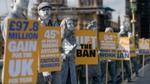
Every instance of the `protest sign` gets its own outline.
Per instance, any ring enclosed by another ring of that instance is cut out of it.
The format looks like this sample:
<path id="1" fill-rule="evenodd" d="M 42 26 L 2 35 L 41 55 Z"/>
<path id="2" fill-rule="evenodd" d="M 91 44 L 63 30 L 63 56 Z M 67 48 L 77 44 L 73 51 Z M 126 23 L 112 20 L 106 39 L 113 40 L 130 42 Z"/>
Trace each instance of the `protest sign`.
<path id="1" fill-rule="evenodd" d="M 4 55 L 4 75 L 3 83 L 6 84 L 36 84 L 37 77 L 38 63 L 38 54 L 37 49 L 38 51 L 38 41 L 39 35 L 38 37 L 38 32 L 40 28 L 38 21 L 28 20 L 17 20 L 9 19 L 7 23 L 7 34 L 5 46 Z"/>
<path id="2" fill-rule="evenodd" d="M 118 37 L 117 33 L 107 33 L 101 32 L 99 33 L 100 47 L 100 60 L 117 60 L 116 54 L 117 52 L 117 47 Z"/>
<path id="3" fill-rule="evenodd" d="M 97 42 L 97 38 L 96 31 L 88 30 L 77 30 L 75 33 L 78 46 L 77 47 L 76 52 L 76 56 L 75 60 L 76 64 L 96 64 L 98 63 L 97 48 L 96 49 Z"/>
<path id="4" fill-rule="evenodd" d="M 60 50 L 61 42 L 61 33 L 60 29 L 62 28 L 56 27 L 42 27 L 42 30 L 40 32 L 40 44 L 39 49 L 40 47 L 39 52 L 39 71 L 41 72 L 45 72 L 60 71 L 61 69 L 61 54 Z"/>
<path id="5" fill-rule="evenodd" d="M 150 55 L 150 40 L 148 39 L 139 39 L 139 45 L 138 54 L 143 55 Z"/>
<path id="6" fill-rule="evenodd" d="M 118 41 L 119 43 L 118 44 L 117 55 L 117 59 L 120 60 L 130 60 L 130 38 L 126 37 L 119 37 Z"/>

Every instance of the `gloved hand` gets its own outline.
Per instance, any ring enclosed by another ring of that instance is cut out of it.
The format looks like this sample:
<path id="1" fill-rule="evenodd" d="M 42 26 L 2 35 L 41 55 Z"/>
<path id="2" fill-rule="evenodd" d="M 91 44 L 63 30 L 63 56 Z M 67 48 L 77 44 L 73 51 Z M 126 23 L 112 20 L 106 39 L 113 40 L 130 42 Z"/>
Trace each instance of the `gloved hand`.
<path id="1" fill-rule="evenodd" d="M 47 72 L 43 72 L 43 74 L 44 78 L 47 83 L 51 83 L 52 77 L 51 78 L 51 73 Z"/>
<path id="2" fill-rule="evenodd" d="M 100 55 L 100 50 L 99 51 L 98 49 L 97 54 Z"/>
<path id="3" fill-rule="evenodd" d="M 62 47 L 64 51 L 64 52 L 66 55 L 71 51 L 77 46 L 77 44 L 73 44 L 73 45 L 65 39 L 64 40 L 62 44 Z"/>
<path id="4" fill-rule="evenodd" d="M 73 48 L 77 47 L 77 44 L 73 44 L 75 45 L 66 46 L 64 49 L 65 52 L 61 54 L 61 56 L 63 60 L 66 59 L 67 53 L 68 55 L 70 51 L 74 49 Z"/>
<path id="5" fill-rule="evenodd" d="M 63 52 L 61 55 L 62 60 L 66 59 L 66 56 Z"/>

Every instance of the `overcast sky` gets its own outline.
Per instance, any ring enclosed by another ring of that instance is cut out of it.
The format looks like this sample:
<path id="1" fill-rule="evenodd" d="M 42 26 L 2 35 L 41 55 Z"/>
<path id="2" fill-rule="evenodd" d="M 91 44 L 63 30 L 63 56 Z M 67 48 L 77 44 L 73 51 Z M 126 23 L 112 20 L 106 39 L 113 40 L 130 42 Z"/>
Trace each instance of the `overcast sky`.
<path id="1" fill-rule="evenodd" d="M 9 9 L 10 7 L 10 3 L 6 3 L 7 1 L 11 1 L 9 0 L 0 0 L 0 16 L 3 15 L 4 15 L 9 11 L 7 10 L 11 10 Z"/>
<path id="2" fill-rule="evenodd" d="M 117 11 L 113 12 L 113 21 L 117 21 L 117 18 L 119 14 L 122 18 L 125 14 L 125 0 L 103 0 L 103 5 L 109 7 L 110 7 L 116 10 Z M 12 0 L 0 0 L 0 17 L 1 15 L 5 15 L 9 12 L 7 11 L 10 10 L 10 5 Z M 34 0 L 28 0 L 30 1 L 29 8 L 30 8 L 32 3 L 33 3 Z M 72 0 L 69 2 L 71 2 L 75 1 L 76 3 L 76 0 Z M 71 4 L 69 5 L 71 5 L 75 4 L 73 3 Z"/>

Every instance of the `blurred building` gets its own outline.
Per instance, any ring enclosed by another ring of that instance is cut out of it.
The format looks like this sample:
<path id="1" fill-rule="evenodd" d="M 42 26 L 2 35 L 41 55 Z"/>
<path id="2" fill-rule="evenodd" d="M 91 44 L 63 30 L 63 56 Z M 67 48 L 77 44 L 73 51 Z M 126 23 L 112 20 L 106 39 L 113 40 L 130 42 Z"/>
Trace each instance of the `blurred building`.
<path id="1" fill-rule="evenodd" d="M 33 4 L 31 5 L 33 5 L 31 9 L 32 10 L 30 14 L 31 16 L 31 18 L 36 19 L 38 18 L 37 8 L 40 3 L 43 2 L 49 2 L 54 8 L 58 7 L 56 8 L 60 7 L 64 7 L 62 6 L 66 5 L 66 2 L 63 2 L 67 0 L 34 0 Z"/>
<path id="2" fill-rule="evenodd" d="M 112 27 L 114 31 L 115 32 L 119 32 L 119 23 L 117 22 L 111 21 L 110 23 L 110 27 Z"/>
<path id="3" fill-rule="evenodd" d="M 100 22 L 104 22 L 101 24 L 103 24 L 103 28 L 111 27 L 116 31 L 118 31 L 119 27 L 118 28 L 119 23 L 118 25 L 119 22 L 112 21 L 112 12 L 116 11 L 115 10 L 109 7 L 103 7 L 103 13 L 101 19 L 103 20 Z"/>
<path id="4" fill-rule="evenodd" d="M 130 4 L 130 0 L 126 0 L 125 5 L 126 3 L 125 7 L 126 6 L 125 10 L 126 8 L 125 13 L 125 14 L 131 17 L 131 13 Z"/>
<path id="5" fill-rule="evenodd" d="M 150 36 L 150 0 L 137 0 L 137 8 L 138 8 L 137 12 L 139 20 L 140 31 L 141 33 L 141 37 L 149 38 Z"/>
<path id="6" fill-rule="evenodd" d="M 102 2 L 104 0 L 37 0 L 35 4 L 34 5 L 34 6 L 33 10 L 36 10 L 31 12 L 34 14 L 31 14 L 35 16 L 36 19 L 37 17 L 37 7 L 39 3 L 43 1 L 47 1 L 51 3 L 53 7 L 53 18 L 56 19 L 60 19 L 60 20 L 64 18 L 64 17 L 71 16 L 76 18 L 77 22 L 77 28 L 81 29 L 85 29 L 86 28 L 88 23 L 94 20 L 99 21 L 97 22 L 102 23 L 100 19 L 101 16 L 99 15 L 101 14 Z M 100 24 L 98 25 L 102 27 L 102 24 Z"/>

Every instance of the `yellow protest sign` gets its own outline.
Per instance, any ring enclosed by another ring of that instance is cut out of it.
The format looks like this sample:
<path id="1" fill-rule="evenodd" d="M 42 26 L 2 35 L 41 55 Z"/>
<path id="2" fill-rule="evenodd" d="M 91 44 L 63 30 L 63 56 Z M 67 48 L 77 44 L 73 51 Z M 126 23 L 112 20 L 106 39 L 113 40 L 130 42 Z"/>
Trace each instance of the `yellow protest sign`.
<path id="1" fill-rule="evenodd" d="M 60 29 L 62 28 L 56 27 L 42 27 L 42 28 L 40 32 L 40 36 L 41 40 L 40 38 L 39 55 L 39 71 L 41 72 L 45 72 L 60 71 L 61 69 L 61 54 L 60 50 L 61 42 L 61 33 Z"/>
<path id="2" fill-rule="evenodd" d="M 76 51 L 76 56 L 75 60 L 76 64 L 96 64 L 98 63 L 98 59 L 96 47 L 97 43 L 97 38 L 96 31 L 88 30 L 77 30 L 75 33 L 77 42 L 78 44 Z"/>
<path id="3" fill-rule="evenodd" d="M 14 20 L 10 19 L 12 20 L 8 20 L 7 32 L 7 36 L 4 53 L 5 54 L 4 61 L 4 76 L 3 83 L 6 84 L 36 84 L 37 77 L 38 63 L 38 51 L 37 53 L 38 45 L 38 41 L 39 35 L 38 37 L 38 32 L 40 28 L 38 21 L 28 20 Z"/>
<path id="4" fill-rule="evenodd" d="M 117 50 L 116 52 L 117 49 L 118 35 L 117 33 L 108 33 L 100 32 L 99 34 L 99 38 L 100 42 L 99 40 L 100 44 L 100 60 L 117 60 L 117 54 L 116 56 Z"/>
<path id="5" fill-rule="evenodd" d="M 120 60 L 130 60 L 130 38 L 126 37 L 120 37 L 118 40 L 119 43 L 118 44 L 117 55 L 117 59 Z"/>
<path id="6" fill-rule="evenodd" d="M 132 36 L 130 39 L 130 56 L 132 57 L 136 57 L 137 56 L 136 53 L 136 49 L 135 42 L 132 40 L 134 40 Z"/>
<path id="7" fill-rule="evenodd" d="M 150 55 L 150 40 L 148 39 L 139 39 L 139 45 L 138 54 L 143 55 Z"/>

